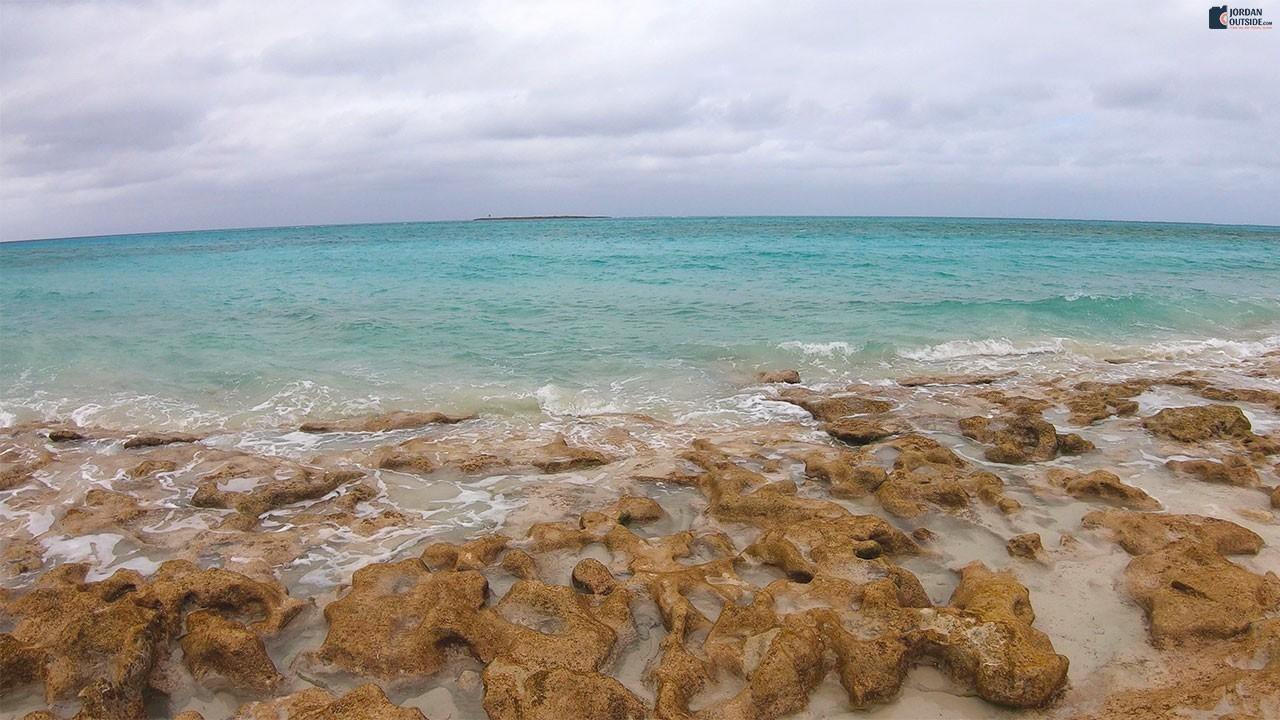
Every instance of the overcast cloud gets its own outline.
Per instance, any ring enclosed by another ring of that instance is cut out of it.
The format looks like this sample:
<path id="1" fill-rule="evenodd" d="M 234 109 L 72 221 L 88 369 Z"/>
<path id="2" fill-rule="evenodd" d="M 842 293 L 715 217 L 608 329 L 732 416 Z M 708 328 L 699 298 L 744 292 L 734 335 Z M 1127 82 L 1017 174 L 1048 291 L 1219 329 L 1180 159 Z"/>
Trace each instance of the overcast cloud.
<path id="1" fill-rule="evenodd" d="M 0 239 L 220 227 L 470 218 L 479 215 L 570 213 L 622 215 L 857 214 L 1072 217 L 1280 224 L 1280 31 L 1208 31 L 1208 0 L 1185 2 L 806 2 L 631 2 L 203 1 L 197 2 L 4 2 L 0 19 L 0 137 L 2 148 Z M 1280 3 L 1261 5 L 1280 25 Z"/>

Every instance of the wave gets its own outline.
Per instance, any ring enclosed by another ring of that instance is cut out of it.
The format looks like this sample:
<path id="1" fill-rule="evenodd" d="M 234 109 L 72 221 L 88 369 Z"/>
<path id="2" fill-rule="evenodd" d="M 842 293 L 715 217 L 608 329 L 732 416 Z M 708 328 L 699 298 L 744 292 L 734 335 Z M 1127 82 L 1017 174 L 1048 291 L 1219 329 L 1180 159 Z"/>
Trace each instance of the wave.
<path id="1" fill-rule="evenodd" d="M 549 415 L 576 416 L 627 412 L 625 408 L 615 403 L 602 400 L 595 391 L 587 390 L 576 391 L 551 384 L 546 384 L 536 389 L 533 394 L 543 412 Z"/>
<path id="2" fill-rule="evenodd" d="M 1273 351 L 1280 350 L 1280 334 L 1257 340 L 1233 340 L 1215 337 L 1192 340 L 1179 340 L 1158 342 L 1143 346 L 1137 351 L 1142 357 L 1165 358 L 1197 357 L 1207 355 L 1219 355 L 1227 358 L 1241 360 L 1260 356 Z"/>
<path id="3" fill-rule="evenodd" d="M 798 350 L 808 356 L 832 357 L 838 354 L 847 356 L 858 352 L 864 348 L 863 344 L 854 345 L 844 341 L 820 342 L 805 342 L 792 340 L 780 343 L 777 348 L 788 350 Z"/>
<path id="4" fill-rule="evenodd" d="M 957 359 L 987 357 L 1005 357 L 1050 354 L 1059 354 L 1067 352 L 1066 338 L 1054 338 L 1048 341 L 1016 342 L 1005 337 L 976 340 L 954 340 L 911 350 L 904 350 L 897 353 L 901 358 L 921 362 L 937 362 Z"/>

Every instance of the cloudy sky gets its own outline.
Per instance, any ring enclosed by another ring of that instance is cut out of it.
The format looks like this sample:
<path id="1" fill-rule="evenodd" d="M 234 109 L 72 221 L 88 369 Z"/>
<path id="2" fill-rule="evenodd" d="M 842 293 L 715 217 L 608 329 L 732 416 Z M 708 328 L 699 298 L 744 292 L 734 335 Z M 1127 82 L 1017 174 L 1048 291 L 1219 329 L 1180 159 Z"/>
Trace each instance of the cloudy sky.
<path id="1" fill-rule="evenodd" d="M 1 239 L 219 227 L 470 218 L 478 215 L 574 213 L 619 215 L 860 214 L 1070 217 L 1280 224 L 1280 31 L 1209 31 L 1207 2 L 862 2 L 841 1 L 519 2 L 323 1 L 76 2 L 3 0 L 0 19 Z M 1280 2 L 1262 6 L 1280 24 Z"/>

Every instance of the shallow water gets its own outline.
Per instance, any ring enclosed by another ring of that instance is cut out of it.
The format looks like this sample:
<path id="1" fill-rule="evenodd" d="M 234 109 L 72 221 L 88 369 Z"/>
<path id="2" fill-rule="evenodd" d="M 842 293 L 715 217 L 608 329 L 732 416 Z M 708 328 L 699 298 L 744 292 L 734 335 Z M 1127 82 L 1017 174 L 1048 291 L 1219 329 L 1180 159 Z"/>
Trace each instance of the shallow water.
<path id="1" fill-rule="evenodd" d="M 0 244 L 0 424 L 34 416 L 71 415 L 86 424 L 269 427 L 308 415 L 331 416 L 401 406 L 437 406 L 496 413 L 637 411 L 676 416 L 692 413 L 743 413 L 723 399 L 759 367 L 795 367 L 812 380 L 892 377 L 925 366 L 960 363 L 976 367 L 1071 365 L 1078 356 L 1215 354 L 1228 357 L 1280 344 L 1280 228 L 1061 221 L 861 218 L 707 218 L 402 224 L 215 231 Z"/>

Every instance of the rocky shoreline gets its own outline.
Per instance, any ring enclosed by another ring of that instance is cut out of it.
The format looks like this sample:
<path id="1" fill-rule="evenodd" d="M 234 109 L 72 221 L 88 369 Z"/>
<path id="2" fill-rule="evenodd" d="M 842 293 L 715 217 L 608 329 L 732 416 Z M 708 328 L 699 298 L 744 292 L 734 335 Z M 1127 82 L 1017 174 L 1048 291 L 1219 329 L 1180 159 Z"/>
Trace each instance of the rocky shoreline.
<path id="1" fill-rule="evenodd" d="M 84 427 L 62 422 L 26 423 L 0 432 L 0 699 L 11 717 L 142 718 L 642 718 L 769 719 L 872 710 L 876 716 L 1163 718 L 1194 712 L 1261 718 L 1280 714 L 1280 353 L 1182 372 L 1120 363 L 1109 377 L 994 374 L 905 377 L 893 384 L 804 386 L 795 372 L 765 372 L 751 391 L 778 411 L 771 420 L 736 427 L 616 413 L 488 426 L 484 417 L 417 411 L 312 421 L 279 432 L 284 451 L 262 448 L 258 436 Z"/>

